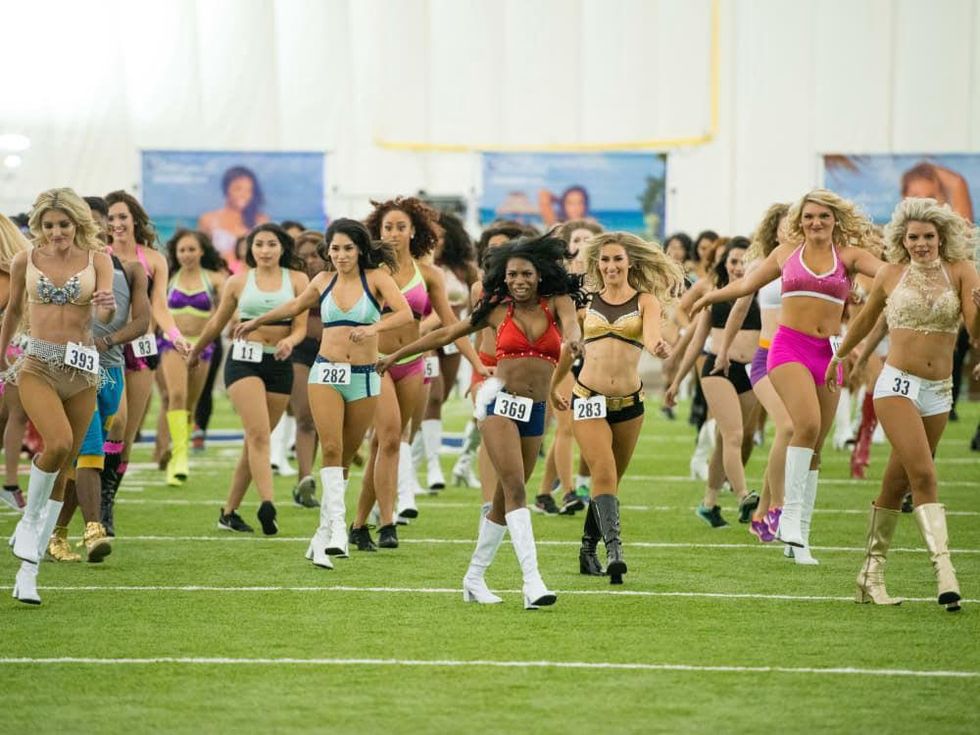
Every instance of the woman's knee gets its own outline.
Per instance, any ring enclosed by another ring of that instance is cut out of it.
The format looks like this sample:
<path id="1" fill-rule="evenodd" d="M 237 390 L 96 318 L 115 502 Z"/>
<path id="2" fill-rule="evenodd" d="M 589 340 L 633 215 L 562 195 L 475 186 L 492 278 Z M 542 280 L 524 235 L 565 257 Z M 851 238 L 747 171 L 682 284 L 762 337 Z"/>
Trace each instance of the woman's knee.
<path id="1" fill-rule="evenodd" d="M 43 453 L 48 463 L 62 466 L 69 457 L 72 449 L 72 442 L 70 436 L 62 436 L 47 436 L 43 437 L 44 445 Z"/>
<path id="2" fill-rule="evenodd" d="M 804 419 L 795 423 L 792 432 L 792 444 L 799 446 L 805 446 L 814 447 L 820 435 L 820 424 L 818 420 Z"/>
<path id="3" fill-rule="evenodd" d="M 937 482 L 937 475 L 934 467 L 931 465 L 917 466 L 910 468 L 906 468 L 906 473 L 910 487 L 917 490 L 928 489 L 936 486 Z"/>
<path id="4" fill-rule="evenodd" d="M 246 429 L 245 431 L 245 441 L 250 450 L 254 451 L 261 450 L 268 450 L 270 443 L 270 433 L 261 429 Z"/>
<path id="5" fill-rule="evenodd" d="M 338 466 L 341 464 L 343 448 L 342 443 L 339 439 L 327 438 L 329 439 L 321 439 L 320 446 L 321 447 L 322 461 L 323 466 Z"/>

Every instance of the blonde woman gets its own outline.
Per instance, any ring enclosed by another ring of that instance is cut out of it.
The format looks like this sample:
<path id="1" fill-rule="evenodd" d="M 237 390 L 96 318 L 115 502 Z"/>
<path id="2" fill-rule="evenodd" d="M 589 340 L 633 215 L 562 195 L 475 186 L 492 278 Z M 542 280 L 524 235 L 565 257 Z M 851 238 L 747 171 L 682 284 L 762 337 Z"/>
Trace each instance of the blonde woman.
<path id="1" fill-rule="evenodd" d="M 22 444 L 27 423 L 27 417 L 21 404 L 17 386 L 0 383 L 0 395 L 2 402 L 3 445 L 5 460 L 5 480 L 0 495 L 0 500 L 19 512 L 25 506 L 18 479 L 18 467 Z M 10 297 L 10 272 L 11 262 L 15 255 L 30 248 L 30 244 L 14 223 L 0 213 L 0 315 L 7 309 Z M 8 359 L 14 359 L 21 354 L 21 348 L 10 343 L 7 354 Z M 20 324 L 15 327 L 15 336 L 22 332 L 26 325 Z"/>
<path id="2" fill-rule="evenodd" d="M 779 522 L 779 540 L 798 548 L 809 548 L 809 527 L 816 496 L 821 448 L 834 417 L 838 397 L 825 386 L 825 370 L 834 352 L 830 341 L 839 335 L 845 304 L 852 288 L 852 274 L 858 272 L 874 276 L 883 263 L 863 247 L 871 225 L 854 204 L 827 190 L 817 189 L 806 194 L 788 211 L 787 242 L 776 247 L 751 274 L 725 288 L 709 292 L 695 304 L 694 311 L 714 303 L 748 295 L 782 275 L 780 320 L 766 362 L 771 381 L 793 420 L 793 434 L 786 454 L 784 510 Z"/>
<path id="3" fill-rule="evenodd" d="M 563 386 L 571 371 L 572 353 L 566 344 L 551 380 L 550 395 L 552 405 L 572 422 L 574 436 L 591 471 L 592 485 L 579 556 L 581 574 L 597 576 L 607 574 L 612 584 L 621 584 L 628 567 L 623 559 L 618 496 L 619 484 L 629 464 L 643 424 L 644 398 L 638 367 L 643 350 L 663 359 L 669 355 L 669 346 L 662 336 L 663 309 L 683 290 L 683 269 L 665 255 L 659 246 L 624 232 L 597 234 L 584 246 L 583 259 L 589 285 L 598 287 L 587 308 L 580 311 L 584 349 L 583 368 L 573 380 L 570 403 Z M 606 544 L 607 566 L 604 571 L 595 552 L 600 539 Z"/>
<path id="4" fill-rule="evenodd" d="M 110 322 L 116 309 L 112 288 L 112 263 L 97 236 L 98 230 L 88 206 L 73 190 L 64 188 L 45 191 L 36 198 L 30 217 L 30 228 L 38 247 L 15 255 L 10 268 L 10 299 L 0 331 L 0 370 L 5 370 L 4 380 L 18 385 L 24 409 L 43 439 L 44 447 L 31 464 L 26 507 L 13 537 L 13 554 L 23 562 L 17 575 L 12 596 L 24 603 L 41 604 L 36 585 L 38 566 L 61 508 L 64 483 L 54 486 L 60 472 L 68 467 L 78 451 L 92 417 L 100 375 L 99 359 L 91 329 L 93 315 L 102 323 Z M 30 326 L 25 352 L 8 370 L 6 351 L 25 312 L 24 299 Z"/>
<path id="5" fill-rule="evenodd" d="M 980 279 L 970 259 L 976 228 L 951 210 L 931 199 L 911 198 L 898 204 L 886 232 L 886 256 L 889 264 L 878 272 L 865 308 L 854 321 L 826 371 L 828 389 L 837 389 L 836 365 L 867 335 L 883 311 L 889 328 L 890 344 L 887 359 L 874 388 L 875 411 L 892 447 L 879 494 L 871 506 L 865 558 L 857 580 L 856 601 L 898 605 L 902 600 L 887 595 L 883 572 L 889 547 L 900 515 L 904 490 L 911 487 L 916 522 L 928 549 L 938 582 L 938 602 L 951 611 L 959 610 L 960 591 L 950 558 L 944 505 L 939 502 L 934 454 L 947 422 L 952 403 L 952 353 L 962 318 L 974 340 L 980 336 Z"/>

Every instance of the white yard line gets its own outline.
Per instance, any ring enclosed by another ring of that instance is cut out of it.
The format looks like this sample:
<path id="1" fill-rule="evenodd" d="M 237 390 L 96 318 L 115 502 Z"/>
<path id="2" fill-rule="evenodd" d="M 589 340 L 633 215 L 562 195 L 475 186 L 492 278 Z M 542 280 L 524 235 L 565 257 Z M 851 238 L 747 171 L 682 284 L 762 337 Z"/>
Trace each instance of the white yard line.
<path id="1" fill-rule="evenodd" d="M 334 658 L 249 658 L 191 657 L 113 658 L 79 657 L 29 658 L 5 657 L 0 659 L 0 665 L 79 665 L 124 666 L 178 665 L 229 666 L 302 666 L 311 667 L 358 666 L 375 667 L 384 666 L 444 668 L 525 668 L 713 673 L 803 674 L 808 675 L 931 678 L 977 678 L 980 673 L 975 671 L 927 670 L 847 667 L 805 667 L 681 664 L 675 663 L 552 661 L 490 660 L 486 659 L 466 660 L 443 659 L 427 660 L 410 659 Z"/>

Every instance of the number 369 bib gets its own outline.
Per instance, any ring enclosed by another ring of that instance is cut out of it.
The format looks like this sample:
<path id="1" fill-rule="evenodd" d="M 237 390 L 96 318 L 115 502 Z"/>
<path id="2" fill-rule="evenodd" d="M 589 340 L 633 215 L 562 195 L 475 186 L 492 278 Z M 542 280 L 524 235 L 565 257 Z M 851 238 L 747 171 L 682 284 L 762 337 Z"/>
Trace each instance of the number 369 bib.
<path id="1" fill-rule="evenodd" d="M 515 395 L 504 392 L 500 392 L 497 396 L 493 412 L 496 415 L 514 420 L 522 423 L 526 423 L 530 421 L 533 405 L 533 401 L 529 398 Z"/>

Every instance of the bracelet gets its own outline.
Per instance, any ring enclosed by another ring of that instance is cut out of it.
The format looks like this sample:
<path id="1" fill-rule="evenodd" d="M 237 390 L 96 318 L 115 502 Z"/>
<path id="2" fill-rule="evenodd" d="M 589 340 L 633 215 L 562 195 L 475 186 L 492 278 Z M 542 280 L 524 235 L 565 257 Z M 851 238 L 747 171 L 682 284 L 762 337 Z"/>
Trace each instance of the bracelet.
<path id="1" fill-rule="evenodd" d="M 166 332 L 167 337 L 171 343 L 175 343 L 177 339 L 181 339 L 182 335 L 177 327 L 173 327 Z"/>

